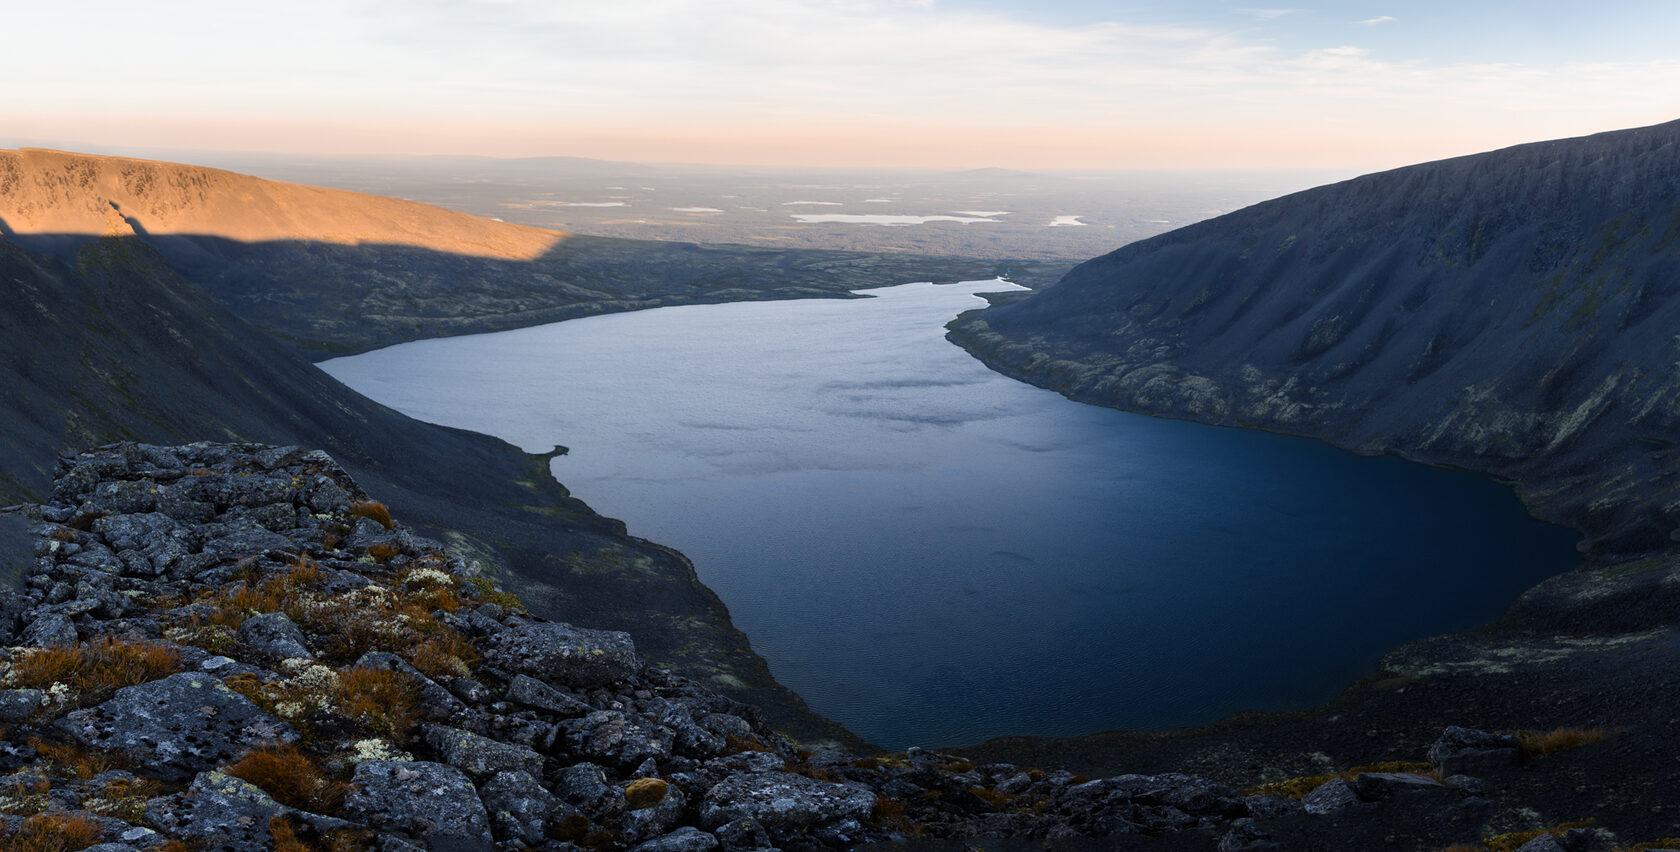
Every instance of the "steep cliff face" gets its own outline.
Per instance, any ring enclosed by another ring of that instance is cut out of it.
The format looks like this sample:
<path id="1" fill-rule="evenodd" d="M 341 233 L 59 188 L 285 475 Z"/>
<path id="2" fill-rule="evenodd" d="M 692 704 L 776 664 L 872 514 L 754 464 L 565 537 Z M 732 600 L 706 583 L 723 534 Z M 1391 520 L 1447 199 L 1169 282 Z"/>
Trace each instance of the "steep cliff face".
<path id="1" fill-rule="evenodd" d="M 0 237 L 0 277 L 9 301 L 0 322 L 0 505 L 43 498 L 50 486 L 54 461 L 61 451 L 117 440 L 176 442 L 209 438 L 320 445 L 360 480 L 380 489 L 393 508 L 456 551 L 495 567 L 536 612 L 585 624 L 646 633 L 648 656 L 765 707 L 784 728 L 809 738 L 856 742 L 837 726 L 810 713 L 793 693 L 778 685 L 684 557 L 666 548 L 625 535 L 621 523 L 597 515 L 548 476 L 547 463 L 495 438 L 419 422 L 361 397 L 207 297 L 179 275 L 149 246 L 132 236 L 112 236 L 84 245 L 70 262 L 23 251 Z"/>
<path id="2" fill-rule="evenodd" d="M 1579 528 L 1603 551 L 1639 551 L 1666 547 L 1680 513 L 1680 302 L 1680 121 L 1651 127 L 1536 144 L 1394 170 L 1288 196 L 1134 244 L 1079 266 L 1058 283 L 1023 300 L 966 316 L 952 325 L 953 338 L 995 367 L 1081 400 L 1157 414 L 1315 436 L 1363 452 L 1396 452 L 1422 461 L 1467 467 L 1512 479 L 1537 515 Z"/>

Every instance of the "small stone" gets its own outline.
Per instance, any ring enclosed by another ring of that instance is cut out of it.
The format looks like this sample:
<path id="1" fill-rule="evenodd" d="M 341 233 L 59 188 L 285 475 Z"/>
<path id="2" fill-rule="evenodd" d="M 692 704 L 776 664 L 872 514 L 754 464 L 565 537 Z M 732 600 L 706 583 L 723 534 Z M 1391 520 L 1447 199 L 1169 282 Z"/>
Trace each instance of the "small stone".
<path id="1" fill-rule="evenodd" d="M 560 718 L 574 718 L 584 716 L 594 711 L 593 707 L 534 678 L 520 673 L 511 681 L 506 692 L 507 701 L 545 711 Z"/>
<path id="2" fill-rule="evenodd" d="M 875 807 L 875 794 L 861 785 L 832 783 L 783 772 L 769 772 L 732 776 L 717 784 L 708 792 L 700 810 L 702 825 L 716 827 L 744 818 L 752 819 L 766 828 L 774 836 L 783 831 L 804 829 L 849 818 L 865 819 Z"/>

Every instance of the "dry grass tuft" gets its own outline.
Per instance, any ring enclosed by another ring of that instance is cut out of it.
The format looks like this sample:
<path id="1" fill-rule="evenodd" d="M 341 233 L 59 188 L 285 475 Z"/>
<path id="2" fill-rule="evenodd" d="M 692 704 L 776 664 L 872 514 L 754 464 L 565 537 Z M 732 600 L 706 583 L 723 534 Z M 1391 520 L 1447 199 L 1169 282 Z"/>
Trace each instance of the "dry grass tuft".
<path id="1" fill-rule="evenodd" d="M 1547 732 L 1519 731 L 1517 735 L 1519 742 L 1519 753 L 1523 762 L 1527 762 L 1601 741 L 1613 733 L 1605 728 L 1560 727 Z"/>
<path id="2" fill-rule="evenodd" d="M 375 561 L 382 564 L 388 563 L 397 556 L 401 555 L 402 551 L 400 547 L 386 542 L 377 542 L 367 547 L 367 554 Z"/>
<path id="3" fill-rule="evenodd" d="M 104 752 L 90 750 L 74 743 L 50 743 L 33 736 L 29 741 L 29 745 L 36 749 L 39 761 L 46 764 L 51 771 L 67 776 L 88 779 L 101 773 L 115 769 L 126 769 L 128 765 L 126 758 L 119 752 Z"/>
<path id="4" fill-rule="evenodd" d="M 257 786 L 278 802 L 300 810 L 318 813 L 335 813 L 348 789 L 346 785 L 333 779 L 312 760 L 292 745 L 279 745 L 252 750 L 223 770 L 229 775 L 240 778 Z"/>
<path id="5" fill-rule="evenodd" d="M 352 518 L 366 517 L 380 523 L 386 530 L 393 530 L 395 525 L 388 508 L 382 502 L 371 500 L 356 502 L 350 509 L 348 513 Z"/>
<path id="6" fill-rule="evenodd" d="M 16 687 L 50 690 L 57 683 L 68 689 L 70 698 L 78 704 L 98 703 L 107 699 L 118 689 L 165 677 L 182 670 L 179 654 L 166 646 L 105 637 L 85 642 L 75 648 L 55 648 L 33 649 L 13 660 L 11 680 Z"/>
<path id="7" fill-rule="evenodd" d="M 54 529 L 50 535 L 51 538 L 57 541 L 65 543 L 75 542 L 76 536 L 76 531 L 70 527 L 64 526 L 59 526 Z"/>
<path id="8" fill-rule="evenodd" d="M 335 699 L 339 712 L 373 734 L 384 736 L 400 744 L 409 742 L 418 717 L 415 683 L 409 676 L 399 672 L 381 669 L 354 667 L 340 673 Z"/>
<path id="9" fill-rule="evenodd" d="M 409 661 L 417 669 L 429 677 L 470 677 L 473 665 L 478 662 L 478 654 L 470 641 L 456 633 L 428 639 L 412 649 Z"/>
<path id="10" fill-rule="evenodd" d="M 49 814 L 38 814 L 25 818 L 15 833 L 5 839 L 5 849 L 15 852 L 77 852 L 97 843 L 102 835 L 102 830 L 98 823 L 87 817 L 76 814 L 53 813 Z"/>
<path id="11" fill-rule="evenodd" d="M 9 781 L 0 792 L 0 814 L 25 815 L 39 813 L 47 809 L 49 803 L 47 795 L 51 788 L 51 784 L 46 778 L 26 775 Z"/>
<path id="12" fill-rule="evenodd" d="M 510 612 L 526 614 L 529 612 L 517 596 L 509 592 L 498 589 L 490 578 L 484 577 L 469 577 L 464 580 L 473 590 L 478 600 L 498 605 Z"/>

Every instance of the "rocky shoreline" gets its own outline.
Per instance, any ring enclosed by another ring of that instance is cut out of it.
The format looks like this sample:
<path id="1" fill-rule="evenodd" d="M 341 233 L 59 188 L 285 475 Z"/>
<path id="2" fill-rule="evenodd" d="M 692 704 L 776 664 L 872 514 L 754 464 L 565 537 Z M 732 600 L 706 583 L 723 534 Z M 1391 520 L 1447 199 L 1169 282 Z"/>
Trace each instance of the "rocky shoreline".
<path id="1" fill-rule="evenodd" d="M 9 508 L 8 525 L 27 524 L 36 556 L 21 589 L 0 596 L 0 629 L 6 641 L 0 697 L 0 841 L 10 848 L 123 852 L 142 849 L 639 850 L 843 849 L 881 843 L 1003 849 L 1026 840 L 1066 848 L 1260 849 L 1318 848 L 1321 835 L 1433 813 L 1431 824 L 1501 824 L 1497 780 L 1522 769 L 1524 744 L 1513 738 L 1454 728 L 1441 735 L 1424 763 L 1380 766 L 1247 790 L 1177 772 L 1095 778 L 922 751 L 890 756 L 803 749 L 772 729 L 759 711 L 641 660 L 629 635 L 537 619 L 476 566 L 401 527 L 323 452 L 249 444 L 144 445 L 125 442 L 63 458 L 50 503 Z M 1523 850 L 1611 848 L 1609 832 L 1540 825 Z"/>

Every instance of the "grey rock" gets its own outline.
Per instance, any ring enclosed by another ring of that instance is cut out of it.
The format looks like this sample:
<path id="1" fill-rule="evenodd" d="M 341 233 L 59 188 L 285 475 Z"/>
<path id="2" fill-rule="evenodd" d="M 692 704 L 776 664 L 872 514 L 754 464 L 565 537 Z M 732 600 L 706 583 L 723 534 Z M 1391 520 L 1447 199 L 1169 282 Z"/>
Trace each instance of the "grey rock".
<path id="1" fill-rule="evenodd" d="M 160 489 L 154 482 L 142 481 L 122 481 L 102 483 L 93 490 L 92 499 L 114 514 L 152 513 L 157 503 Z"/>
<path id="2" fill-rule="evenodd" d="M 1434 779 L 1421 775 L 1410 773 L 1361 773 L 1354 781 L 1354 791 L 1364 801 L 1381 801 L 1397 794 L 1426 790 L 1443 790 L 1443 785 Z"/>
<path id="3" fill-rule="evenodd" d="M 1217 848 L 1219 852 L 1264 852 L 1281 848 L 1253 818 L 1243 818 L 1233 822 L 1231 828 L 1221 839 Z"/>
<path id="4" fill-rule="evenodd" d="M 1303 806 L 1300 800 L 1291 797 L 1278 795 L 1247 796 L 1244 801 L 1250 815 L 1255 818 L 1266 820 L 1292 815 L 1303 811 Z"/>
<path id="5" fill-rule="evenodd" d="M 716 837 L 691 826 L 685 826 L 667 834 L 638 844 L 632 847 L 630 852 L 709 852 L 718 848 L 719 843 Z"/>
<path id="6" fill-rule="evenodd" d="M 758 850 L 770 847 L 772 842 L 767 831 L 757 820 L 743 816 L 716 828 L 713 833 L 718 839 L 723 849 L 732 852 L 739 850 Z"/>
<path id="7" fill-rule="evenodd" d="M 596 711 L 581 719 L 567 721 L 568 740 L 574 751 L 593 759 L 603 760 L 623 769 L 630 769 L 649 759 L 671 757 L 675 734 L 667 728 L 648 724 L 641 718 L 618 711 Z"/>
<path id="8" fill-rule="evenodd" d="M 203 772 L 196 776 L 184 795 L 154 799 L 148 805 L 146 816 L 148 822 L 171 835 L 193 839 L 224 849 L 240 852 L 262 852 L 271 848 L 272 842 L 268 829 L 269 820 L 292 810 L 277 802 L 253 784 L 221 772 Z"/>
<path id="9" fill-rule="evenodd" d="M 1358 803 L 1359 799 L 1352 785 L 1344 779 L 1336 778 L 1318 787 L 1302 798 L 1302 806 L 1307 813 L 1317 815 L 1327 814 Z"/>
<path id="10" fill-rule="evenodd" d="M 118 690 L 112 699 L 96 707 L 73 712 L 55 724 L 89 746 L 122 750 L 137 767 L 144 767 L 147 774 L 169 780 L 183 780 L 233 760 L 250 748 L 264 744 L 296 742 L 298 735 L 285 721 L 265 712 L 213 676 L 202 672 L 187 672 Z"/>
<path id="11" fill-rule="evenodd" d="M 514 672 L 526 674 L 551 684 L 584 688 L 604 685 L 632 677 L 642 668 L 629 635 L 623 632 L 590 630 L 553 622 L 538 622 L 519 625 L 491 636 L 487 641 L 486 657 L 489 664 Z"/>
<path id="12" fill-rule="evenodd" d="M 261 614 L 248 618 L 238 627 L 240 639 L 258 651 L 280 658 L 314 658 L 305 643 L 305 638 L 302 632 L 283 612 Z"/>
<path id="13" fill-rule="evenodd" d="M 673 784 L 667 784 L 662 798 L 651 806 L 627 809 L 621 823 L 625 841 L 633 844 L 659 837 L 674 829 L 680 822 L 687 805 L 687 798 L 679 787 Z"/>
<path id="14" fill-rule="evenodd" d="M 309 488 L 307 500 L 307 504 L 312 511 L 322 514 L 332 514 L 341 513 L 350 509 L 350 498 L 331 478 L 324 476 L 317 476 Z"/>
<path id="15" fill-rule="evenodd" d="M 1456 726 L 1447 728 L 1430 748 L 1428 754 L 1429 761 L 1443 777 L 1461 774 L 1478 776 L 1516 766 L 1519 761 L 1519 743 L 1516 737 Z"/>
<path id="16" fill-rule="evenodd" d="M 428 762 L 367 761 L 357 765 L 352 781 L 353 787 L 344 804 L 345 815 L 383 832 L 393 832 L 421 842 L 431 852 L 477 852 L 494 848 L 487 812 L 471 782 L 456 768 Z"/>
<path id="17" fill-rule="evenodd" d="M 867 817 L 875 805 L 875 794 L 862 785 L 832 783 L 783 772 L 768 772 L 732 776 L 715 785 L 707 794 L 700 808 L 701 823 L 708 827 L 718 827 L 743 818 L 754 820 L 765 828 L 774 839 L 779 835 L 849 818 L 861 819 Z"/>
<path id="18" fill-rule="evenodd" d="M 204 543 L 204 552 L 232 556 L 242 556 L 248 554 L 258 554 L 270 551 L 288 551 L 296 549 L 291 540 L 266 528 L 251 519 L 243 519 L 235 523 L 226 525 Z"/>
<path id="19" fill-rule="evenodd" d="M 1488 792 L 1488 785 L 1481 779 L 1473 776 L 1463 775 L 1453 775 L 1444 779 L 1444 784 L 1459 791 L 1461 795 L 1468 797 L 1486 796 Z"/>
<path id="20" fill-rule="evenodd" d="M 22 645 L 39 648 L 75 647 L 79 640 L 75 625 L 68 616 L 60 613 L 48 613 L 37 618 L 24 629 L 20 637 Z"/>
<path id="21" fill-rule="evenodd" d="M 427 725 L 425 731 L 425 741 L 446 763 L 477 779 L 484 779 L 499 773 L 515 771 L 534 776 L 542 775 L 542 757 L 530 749 L 505 743 L 456 728 L 440 725 Z"/>
<path id="22" fill-rule="evenodd" d="M 1517 848 L 1516 852 L 1570 852 L 1568 846 L 1556 836 L 1547 834 L 1535 838 Z"/>
<path id="23" fill-rule="evenodd" d="M 0 691 L 0 722 L 12 724 L 26 720 L 38 710 L 46 701 L 45 694 L 39 689 L 8 689 Z"/>
<path id="24" fill-rule="evenodd" d="M 618 786 L 608 783 L 602 767 L 584 761 L 561 770 L 556 777 L 553 790 L 556 795 L 591 819 L 603 823 L 614 821 L 626 808 L 623 792 Z"/>
<path id="25" fill-rule="evenodd" d="M 539 845 L 547 835 L 549 826 L 577 811 L 561 801 L 545 788 L 535 776 L 521 771 L 504 771 L 497 774 L 480 787 L 480 796 L 488 814 L 493 834 L 499 842 L 506 843 L 517 840 L 531 846 Z"/>
<path id="26" fill-rule="evenodd" d="M 506 692 L 507 701 L 541 710 L 560 718 L 576 718 L 594 712 L 594 708 L 580 700 L 527 675 L 517 674 L 510 683 Z"/>

